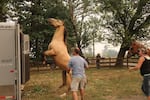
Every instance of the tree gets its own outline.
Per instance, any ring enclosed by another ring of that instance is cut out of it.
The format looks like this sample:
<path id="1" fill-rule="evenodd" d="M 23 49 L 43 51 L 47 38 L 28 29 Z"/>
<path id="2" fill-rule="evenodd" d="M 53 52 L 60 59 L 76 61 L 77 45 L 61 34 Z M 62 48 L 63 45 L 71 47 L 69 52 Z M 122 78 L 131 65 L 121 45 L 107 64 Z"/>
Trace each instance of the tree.
<path id="1" fill-rule="evenodd" d="M 99 27 L 100 21 L 98 18 L 92 17 L 89 19 L 87 20 L 89 21 L 85 21 L 83 26 L 82 31 L 83 34 L 81 34 L 81 38 L 80 42 L 81 48 L 85 48 L 91 44 L 93 45 L 93 57 L 95 57 L 95 51 L 94 53 L 95 49 L 95 42 L 98 42 L 102 40 L 102 34 L 100 30 L 101 30 L 101 29 L 100 25 Z"/>
<path id="2" fill-rule="evenodd" d="M 93 38 L 94 38 L 100 37 L 101 39 L 101 33 L 98 31 L 94 29 L 98 29 L 100 28 L 98 24 L 95 23 L 99 22 L 99 18 L 95 16 L 96 12 L 94 9 L 95 5 L 95 3 L 93 1 L 89 0 L 66 0 L 67 3 L 70 11 L 70 16 L 73 27 L 73 31 L 75 36 L 76 42 L 77 47 L 81 50 L 82 53 L 82 49 L 86 47 L 93 42 Z M 96 35 L 93 35 L 94 34 Z"/>
<path id="3" fill-rule="evenodd" d="M 123 64 L 123 60 L 126 50 L 128 50 L 131 42 L 133 38 L 134 39 L 147 38 L 150 34 L 148 33 L 150 29 L 149 24 L 150 26 L 150 14 L 149 10 L 150 4 L 150 0 L 111 0 L 96 0 L 97 3 L 99 3 L 98 9 L 104 14 L 102 16 L 104 20 L 105 18 L 103 26 L 111 31 L 106 38 L 109 39 L 107 40 L 114 43 L 114 44 L 118 43 L 122 43 L 121 44 L 120 50 L 117 57 L 116 66 L 122 66 Z"/>
<path id="4" fill-rule="evenodd" d="M 49 25 L 49 24 L 47 21 L 48 18 L 52 17 L 64 20 L 67 27 L 67 31 L 71 33 L 71 25 L 69 25 L 68 9 L 65 6 L 62 0 L 53 1 L 45 0 L 12 0 L 11 3 L 12 7 L 13 6 L 11 10 L 12 12 L 10 15 L 12 19 L 17 18 L 19 24 L 21 24 L 23 28 L 22 28 L 24 33 L 30 35 L 31 53 L 32 57 L 36 60 L 41 60 L 43 52 L 47 49 L 48 45 L 51 40 L 55 29 Z"/>
<path id="5" fill-rule="evenodd" d="M 13 0 L 11 1 L 12 9 L 12 14 L 10 15 L 12 19 L 12 20 L 16 18 L 17 18 L 18 23 L 22 26 L 23 33 L 25 34 L 29 34 L 30 36 L 31 53 L 33 58 L 35 58 L 37 60 L 41 60 L 42 56 L 41 53 L 42 55 L 43 47 L 44 35 L 43 35 L 46 30 L 45 31 L 46 27 L 47 29 L 44 16 L 44 12 L 43 3 L 39 0 L 34 0 L 33 2 L 30 0 Z"/>
<path id="6" fill-rule="evenodd" d="M 0 3 L 0 21 L 1 21 L 5 22 L 8 17 L 9 16 L 7 16 L 9 8 L 8 10 L 8 4 L 9 0 L 1 0 Z"/>

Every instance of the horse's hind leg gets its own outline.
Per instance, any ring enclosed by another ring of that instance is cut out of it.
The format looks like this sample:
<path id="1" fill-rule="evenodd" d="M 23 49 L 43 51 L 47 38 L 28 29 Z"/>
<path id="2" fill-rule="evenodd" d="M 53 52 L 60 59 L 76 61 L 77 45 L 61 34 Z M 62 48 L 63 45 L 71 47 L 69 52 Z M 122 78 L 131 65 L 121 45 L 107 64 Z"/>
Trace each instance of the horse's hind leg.
<path id="1" fill-rule="evenodd" d="M 66 70 L 63 70 L 62 73 L 62 80 L 63 82 L 61 86 L 58 87 L 61 88 L 65 86 L 66 86 L 67 81 L 66 74 Z"/>
<path id="2" fill-rule="evenodd" d="M 70 91 L 71 87 L 71 73 L 66 73 L 66 77 L 67 76 L 66 78 L 67 80 L 66 79 L 68 91 Z"/>

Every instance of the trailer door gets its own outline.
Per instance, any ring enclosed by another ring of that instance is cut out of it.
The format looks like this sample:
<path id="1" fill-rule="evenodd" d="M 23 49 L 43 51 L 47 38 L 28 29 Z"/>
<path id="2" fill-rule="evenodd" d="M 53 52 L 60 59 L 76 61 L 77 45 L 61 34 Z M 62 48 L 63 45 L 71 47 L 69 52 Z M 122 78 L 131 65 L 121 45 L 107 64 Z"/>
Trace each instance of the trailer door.
<path id="1" fill-rule="evenodd" d="M 16 46 L 16 32 L 15 25 L 6 24 L 2 23 L 0 23 L 0 100 L 2 99 L 3 100 L 7 99 L 11 100 L 16 99 L 16 89 L 17 85 L 16 87 L 17 82 L 16 84 L 17 77 L 16 72 L 17 74 L 16 57 L 16 51 L 15 51 L 17 47 Z"/>

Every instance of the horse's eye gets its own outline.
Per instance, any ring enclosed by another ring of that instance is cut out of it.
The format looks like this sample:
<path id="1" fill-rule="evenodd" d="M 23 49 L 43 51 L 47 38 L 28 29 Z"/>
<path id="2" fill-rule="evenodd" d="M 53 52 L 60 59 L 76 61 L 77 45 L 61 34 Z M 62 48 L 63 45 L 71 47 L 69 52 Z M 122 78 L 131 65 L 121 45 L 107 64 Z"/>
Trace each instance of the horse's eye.
<path id="1" fill-rule="evenodd" d="M 130 49 L 131 50 L 133 50 L 132 46 Z"/>

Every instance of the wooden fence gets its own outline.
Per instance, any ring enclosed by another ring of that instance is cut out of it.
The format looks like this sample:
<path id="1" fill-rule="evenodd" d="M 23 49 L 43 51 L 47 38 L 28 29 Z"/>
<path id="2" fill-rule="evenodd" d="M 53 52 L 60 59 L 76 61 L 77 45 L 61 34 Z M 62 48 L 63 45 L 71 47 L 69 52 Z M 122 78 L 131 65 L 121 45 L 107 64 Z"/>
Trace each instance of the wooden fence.
<path id="1" fill-rule="evenodd" d="M 100 61 L 100 66 L 103 67 L 110 67 L 115 66 L 115 65 L 117 58 L 101 58 Z M 123 58 L 123 65 L 128 67 L 131 66 L 135 66 L 138 60 L 138 58 Z M 96 65 L 96 58 L 88 58 L 89 65 Z M 121 60 L 121 59 L 120 58 L 120 60 Z"/>
<path id="2" fill-rule="evenodd" d="M 42 62 L 38 61 L 34 62 L 36 61 L 32 61 L 31 63 L 30 61 L 30 68 L 34 69 L 40 71 L 38 70 L 44 69 L 48 69 L 46 68 L 51 69 L 52 69 L 56 67 L 56 66 L 53 65 L 55 64 L 51 65 L 52 64 L 43 65 Z M 114 67 L 116 62 L 117 58 L 101 58 L 100 61 L 100 66 L 103 67 Z M 138 58 L 127 58 L 129 59 L 125 58 L 123 60 L 123 65 L 127 67 L 131 66 L 135 66 L 138 60 Z M 91 67 L 96 67 L 96 58 L 89 58 L 87 59 L 89 63 L 90 68 Z"/>

